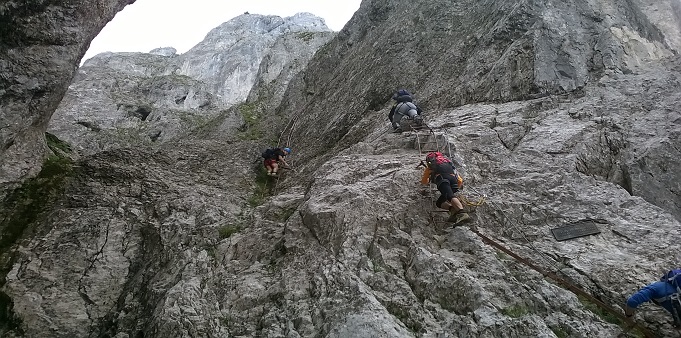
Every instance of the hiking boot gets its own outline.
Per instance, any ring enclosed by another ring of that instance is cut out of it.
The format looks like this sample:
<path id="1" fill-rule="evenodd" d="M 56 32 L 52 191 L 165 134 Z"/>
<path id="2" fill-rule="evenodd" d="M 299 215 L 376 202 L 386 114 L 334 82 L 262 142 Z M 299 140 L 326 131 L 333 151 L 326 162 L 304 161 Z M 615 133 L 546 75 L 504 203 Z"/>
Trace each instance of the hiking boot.
<path id="1" fill-rule="evenodd" d="M 470 217 L 467 213 L 462 210 L 454 210 L 455 208 L 453 205 L 449 210 L 450 215 L 448 219 L 447 218 L 447 222 L 451 222 L 455 224 L 455 225 L 466 221 L 470 219 Z"/>
<path id="2" fill-rule="evenodd" d="M 471 220 L 470 216 L 466 213 L 462 212 L 455 215 L 455 220 L 454 224 L 457 225 L 468 221 Z"/>
<path id="3" fill-rule="evenodd" d="M 447 220 L 447 222 L 455 222 L 458 214 L 459 214 L 460 210 L 455 210 L 454 206 L 451 206 L 449 209 L 449 213 L 450 215 Z"/>

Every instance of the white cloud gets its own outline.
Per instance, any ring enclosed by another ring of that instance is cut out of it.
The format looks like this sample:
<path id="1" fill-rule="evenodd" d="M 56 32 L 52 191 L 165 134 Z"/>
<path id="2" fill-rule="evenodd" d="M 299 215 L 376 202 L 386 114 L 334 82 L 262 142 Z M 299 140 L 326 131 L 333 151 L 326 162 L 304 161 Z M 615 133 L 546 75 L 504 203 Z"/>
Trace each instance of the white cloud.
<path id="1" fill-rule="evenodd" d="M 301 12 L 309 12 L 324 19 L 328 27 L 335 31 L 339 31 L 359 7 L 361 0 L 251 0 L 241 1 L 215 0 L 138 0 L 131 5 L 126 6 L 100 33 L 92 42 L 83 60 L 102 52 L 146 52 L 159 47 L 173 47 L 182 54 L 201 41 L 210 30 L 231 19 L 246 12 L 253 14 L 274 15 L 285 17 Z"/>

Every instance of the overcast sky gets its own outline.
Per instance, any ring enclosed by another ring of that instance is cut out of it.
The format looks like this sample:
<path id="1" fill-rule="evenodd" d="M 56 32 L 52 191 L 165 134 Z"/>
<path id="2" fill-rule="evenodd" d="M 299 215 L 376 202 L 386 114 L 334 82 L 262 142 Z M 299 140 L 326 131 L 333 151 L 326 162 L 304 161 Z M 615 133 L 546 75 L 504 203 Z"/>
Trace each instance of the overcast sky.
<path id="1" fill-rule="evenodd" d="M 228 0 L 138 0 L 134 3 L 127 6 L 115 16 L 92 42 L 82 61 L 86 60 L 99 53 L 108 51 L 117 52 L 146 52 L 159 47 L 175 47 L 179 53 L 184 53 L 203 39 L 210 30 L 231 19 L 246 12 L 253 14 L 276 15 L 284 18 L 300 12 L 309 12 L 325 19 L 327 26 L 334 31 L 339 31 L 359 7 L 361 0 L 242 0 L 238 1 Z"/>

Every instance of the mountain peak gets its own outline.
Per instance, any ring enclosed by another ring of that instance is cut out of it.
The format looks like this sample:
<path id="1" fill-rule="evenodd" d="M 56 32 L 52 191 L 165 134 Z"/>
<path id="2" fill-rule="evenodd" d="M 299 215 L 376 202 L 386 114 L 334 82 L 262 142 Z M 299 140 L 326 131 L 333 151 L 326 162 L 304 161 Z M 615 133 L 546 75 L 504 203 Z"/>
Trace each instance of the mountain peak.
<path id="1" fill-rule="evenodd" d="M 226 34 L 275 34 L 277 35 L 288 32 L 303 31 L 331 31 L 325 23 L 324 19 L 307 12 L 303 13 L 298 13 L 293 16 L 283 18 L 279 16 L 271 15 L 251 14 L 245 13 L 223 23 L 209 32 L 205 39 Z"/>

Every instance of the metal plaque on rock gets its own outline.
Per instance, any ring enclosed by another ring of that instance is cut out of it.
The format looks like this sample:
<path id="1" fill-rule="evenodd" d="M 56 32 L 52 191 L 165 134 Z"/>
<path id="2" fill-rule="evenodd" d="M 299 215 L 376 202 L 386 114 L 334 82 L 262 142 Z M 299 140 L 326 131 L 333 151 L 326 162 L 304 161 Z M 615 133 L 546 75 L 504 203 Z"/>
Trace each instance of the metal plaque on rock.
<path id="1" fill-rule="evenodd" d="M 568 224 L 568 225 L 552 229 L 551 230 L 554 236 L 557 241 L 562 241 L 575 238 L 591 235 L 599 234 L 600 230 L 594 221 L 590 220 L 584 220 Z"/>

